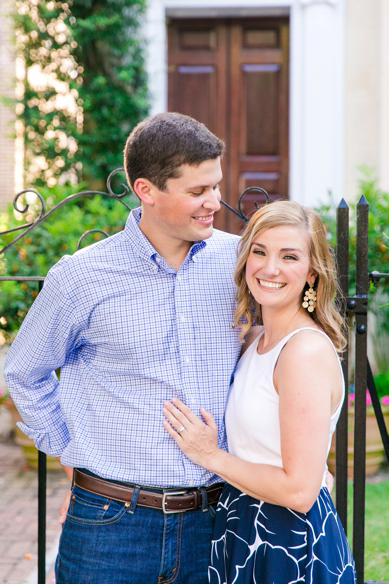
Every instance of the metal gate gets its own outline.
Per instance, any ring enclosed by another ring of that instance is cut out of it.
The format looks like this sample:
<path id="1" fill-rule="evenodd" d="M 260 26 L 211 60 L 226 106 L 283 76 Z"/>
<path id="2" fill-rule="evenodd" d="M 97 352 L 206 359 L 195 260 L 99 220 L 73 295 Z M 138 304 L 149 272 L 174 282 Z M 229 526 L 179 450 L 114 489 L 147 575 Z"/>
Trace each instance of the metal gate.
<path id="1" fill-rule="evenodd" d="M 368 266 L 368 222 L 369 204 L 363 195 L 357 206 L 357 223 L 356 294 L 349 297 L 348 267 L 349 247 L 349 208 L 343 198 L 337 209 L 337 243 L 336 250 L 338 274 L 343 297 L 338 299 L 339 309 L 346 321 L 351 315 L 355 315 L 355 391 L 354 488 L 353 535 L 353 551 L 356 564 L 358 584 L 364 584 L 365 510 L 365 461 L 366 439 L 366 388 L 369 389 L 387 460 L 389 464 L 389 439 L 369 362 L 367 356 L 367 326 L 368 294 L 371 280 L 376 286 L 381 279 L 389 278 L 389 274 L 375 272 L 369 273 Z M 25 215 L 29 208 L 27 204 L 20 208 L 21 197 L 28 192 L 36 193 L 42 207 L 39 216 L 31 222 L 7 231 L 0 232 L 0 236 L 19 231 L 22 231 L 11 243 L 0 250 L 0 254 L 5 253 L 32 230 L 60 208 L 73 200 L 98 194 L 117 200 L 129 210 L 132 208 L 122 199 L 131 192 L 125 184 L 123 194 L 115 194 L 111 187 L 113 177 L 124 169 L 117 169 L 110 174 L 107 181 L 107 192 L 86 191 L 69 196 L 47 212 L 45 202 L 41 195 L 33 189 L 27 189 L 17 194 L 14 199 L 14 209 Z M 344 528 L 347 534 L 347 459 L 348 439 L 347 394 L 336 430 L 336 507 Z M 46 455 L 39 451 L 38 486 L 38 584 L 45 584 L 46 512 Z M 252 187 L 243 192 L 240 197 L 237 211 L 221 200 L 223 205 L 236 215 L 244 222 L 248 220 L 242 209 L 244 197 L 248 191 L 255 191 L 269 200 L 266 191 L 258 187 Z M 16 281 L 21 283 L 29 281 L 38 281 L 39 290 L 43 287 L 44 275 L 30 276 L 0 276 L 0 281 Z M 348 370 L 349 347 L 347 347 L 342 364 L 345 378 L 350 382 Z M 77 246 L 79 250 L 84 237 L 93 232 L 98 232 L 108 237 L 106 232 L 98 230 L 89 230 L 81 236 Z"/>

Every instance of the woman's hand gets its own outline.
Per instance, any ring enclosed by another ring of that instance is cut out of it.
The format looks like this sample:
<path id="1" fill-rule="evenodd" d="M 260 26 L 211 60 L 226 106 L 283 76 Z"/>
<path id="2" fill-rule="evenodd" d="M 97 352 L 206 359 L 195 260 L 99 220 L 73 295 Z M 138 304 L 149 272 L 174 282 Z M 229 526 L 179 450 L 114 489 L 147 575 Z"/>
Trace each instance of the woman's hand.
<path id="1" fill-rule="evenodd" d="M 218 447 L 218 430 L 212 414 L 201 408 L 200 411 L 205 421 L 205 423 L 200 420 L 186 405 L 177 398 L 173 398 L 171 402 L 165 401 L 163 411 L 166 418 L 164 421 L 164 426 L 166 430 L 172 437 L 187 457 L 193 462 L 211 471 L 215 457 L 222 451 Z"/>

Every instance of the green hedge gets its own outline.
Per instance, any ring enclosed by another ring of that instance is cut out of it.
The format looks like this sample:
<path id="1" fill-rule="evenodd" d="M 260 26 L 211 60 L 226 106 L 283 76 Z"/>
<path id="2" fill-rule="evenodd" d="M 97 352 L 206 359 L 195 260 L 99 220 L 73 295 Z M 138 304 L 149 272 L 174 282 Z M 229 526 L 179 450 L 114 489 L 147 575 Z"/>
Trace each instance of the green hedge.
<path id="1" fill-rule="evenodd" d="M 1 260 L 1 272 L 9 276 L 45 276 L 50 268 L 64 255 L 74 253 L 77 249 L 78 240 L 82 234 L 91 229 L 100 229 L 111 235 L 123 229 L 129 212 L 119 201 L 98 195 L 70 201 L 56 211 L 48 218 L 36 227 L 19 242 L 5 253 Z M 0 308 L 0 329 L 5 340 L 9 342 L 18 330 L 29 308 L 37 294 L 38 282 L 24 283 L 6 281 L 1 283 Z M 39 191 L 45 200 L 50 202 L 50 209 L 70 195 L 80 191 L 86 185 L 80 185 L 76 188 L 70 185 L 58 186 L 52 188 L 42 187 Z M 15 218 L 12 205 L 8 205 L 8 211 L 0 216 L 0 231 L 22 225 L 26 219 L 19 220 Z M 101 239 L 103 235 L 93 233 L 86 236 L 82 243 L 83 247 Z M 18 232 L 0 237 L 1 249 L 17 236 Z M 132 195 L 124 199 L 132 208 L 138 205 L 136 197 Z M 30 207 L 39 213 L 40 204 L 35 204 Z"/>
<path id="2" fill-rule="evenodd" d="M 127 137 L 133 127 L 149 113 L 147 81 L 144 61 L 145 41 L 141 32 L 146 4 L 146 0 L 49 0 L 15 0 L 13 17 L 15 29 L 16 47 L 19 63 L 24 62 L 26 72 L 24 76 L 18 67 L 18 100 L 4 100 L 15 110 L 17 119 L 23 123 L 24 133 L 26 184 L 46 185 L 53 186 L 64 172 L 88 181 L 89 187 L 105 180 L 109 172 L 122 165 L 122 152 Z M 40 86 L 36 82 L 36 76 L 31 74 L 35 69 L 42 72 Z"/>
<path id="3" fill-rule="evenodd" d="M 356 254 L 357 232 L 356 225 L 357 203 L 361 195 L 365 196 L 369 204 L 369 212 L 368 235 L 369 239 L 368 254 L 368 264 L 369 272 L 376 271 L 383 273 L 389 273 L 389 193 L 385 192 L 378 188 L 374 171 L 366 167 L 361 167 L 362 175 L 359 185 L 359 192 L 355 202 L 350 204 L 350 236 L 349 259 L 349 295 L 355 294 L 356 267 Z M 389 280 L 381 280 L 376 288 L 371 282 L 369 297 L 369 310 L 375 317 L 375 335 L 373 340 L 375 347 L 375 357 L 379 370 L 383 373 L 389 373 L 389 349 L 388 345 L 389 325 Z M 327 228 L 329 244 L 336 248 L 336 207 L 340 201 L 335 202 L 330 195 L 328 203 L 324 204 L 317 208 Z M 388 394 L 387 388 L 383 396 Z"/>

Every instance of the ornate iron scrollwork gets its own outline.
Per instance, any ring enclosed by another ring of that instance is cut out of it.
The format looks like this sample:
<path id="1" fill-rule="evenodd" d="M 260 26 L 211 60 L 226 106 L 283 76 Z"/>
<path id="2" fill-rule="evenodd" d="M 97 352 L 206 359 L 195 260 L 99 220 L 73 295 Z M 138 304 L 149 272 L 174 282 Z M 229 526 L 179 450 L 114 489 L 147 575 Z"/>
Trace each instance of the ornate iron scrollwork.
<path id="1" fill-rule="evenodd" d="M 249 187 L 243 191 L 239 198 L 238 203 L 238 212 L 234 209 L 228 204 L 221 199 L 221 203 L 237 216 L 241 219 L 246 223 L 249 221 L 249 217 L 248 217 L 243 213 L 242 206 L 243 199 L 249 191 L 254 191 L 259 192 L 265 196 L 267 205 L 270 201 L 269 196 L 266 190 L 260 187 Z M 254 202 L 254 205 L 257 211 L 260 208 L 257 202 Z"/>
<path id="2" fill-rule="evenodd" d="M 123 166 L 109 173 L 106 184 L 108 192 L 90 190 L 72 194 L 61 201 L 50 210 L 46 212 L 46 204 L 44 199 L 40 193 L 34 189 L 28 188 L 20 192 L 14 197 L 13 204 L 14 209 L 23 215 L 27 214 L 30 208 L 29 204 L 25 203 L 23 207 L 20 206 L 21 197 L 27 193 L 33 193 L 41 204 L 41 208 L 34 220 L 14 228 L 0 232 L 0 236 L 19 231 L 24 231 L 19 235 L 10 243 L 0 250 L 0 254 L 4 253 L 24 237 L 39 224 L 43 222 L 51 215 L 68 203 L 76 199 L 97 195 L 108 197 L 116 200 L 126 207 L 129 212 L 132 208 L 122 199 L 133 193 L 127 184 L 121 183 L 120 186 L 124 188 L 122 193 L 114 193 L 112 186 L 113 178 L 119 173 L 124 171 Z M 243 199 L 248 192 L 253 191 L 259 192 L 266 197 L 266 203 L 269 203 L 269 195 L 265 190 L 259 187 L 249 187 L 240 195 L 238 203 L 238 210 L 236 210 L 222 200 L 221 203 L 242 220 L 247 223 L 249 219 L 243 212 L 242 207 Z M 92 229 L 82 234 L 78 242 L 77 249 L 80 249 L 82 243 L 85 237 L 91 233 L 100 233 L 108 238 L 108 233 L 99 229 Z M 255 208 L 258 209 L 259 205 L 255 202 Z"/>

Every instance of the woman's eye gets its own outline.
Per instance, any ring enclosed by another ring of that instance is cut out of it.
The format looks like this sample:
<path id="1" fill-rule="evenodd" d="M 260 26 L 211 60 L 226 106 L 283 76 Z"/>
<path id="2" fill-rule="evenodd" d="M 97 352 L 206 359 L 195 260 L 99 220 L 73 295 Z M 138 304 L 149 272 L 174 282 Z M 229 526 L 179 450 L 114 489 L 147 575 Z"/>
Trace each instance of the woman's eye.
<path id="1" fill-rule="evenodd" d="M 254 254 L 263 256 L 265 255 L 264 251 L 257 249 L 253 251 Z"/>
<path id="2" fill-rule="evenodd" d="M 293 260 L 297 260 L 297 258 L 296 257 L 291 255 L 288 255 L 284 257 L 284 259 Z"/>

